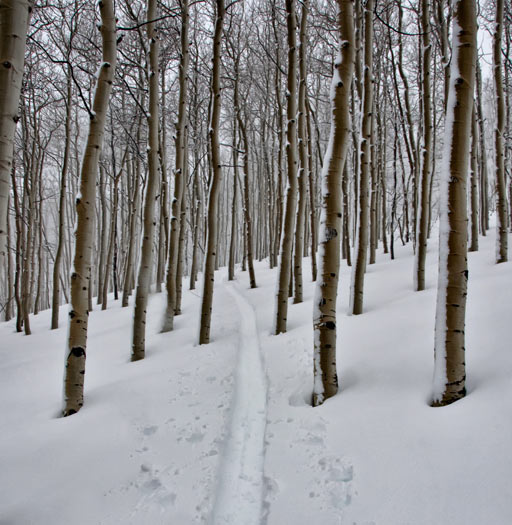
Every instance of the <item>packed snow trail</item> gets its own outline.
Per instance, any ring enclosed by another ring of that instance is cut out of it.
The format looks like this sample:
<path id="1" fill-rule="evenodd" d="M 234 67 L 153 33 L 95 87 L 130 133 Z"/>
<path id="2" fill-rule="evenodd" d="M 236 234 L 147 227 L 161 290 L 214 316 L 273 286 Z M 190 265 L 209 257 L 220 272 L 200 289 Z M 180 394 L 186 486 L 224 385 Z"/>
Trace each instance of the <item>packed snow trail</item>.
<path id="1" fill-rule="evenodd" d="M 219 482 L 215 498 L 212 517 L 212 525 L 259 525 L 261 521 L 263 502 L 263 479 L 265 430 L 266 424 L 267 384 L 259 342 L 255 313 L 252 307 L 237 289 L 235 285 L 228 285 L 227 289 L 233 297 L 239 309 L 241 320 L 239 332 L 239 342 L 238 359 L 235 371 L 235 383 L 231 416 L 219 474 Z"/>

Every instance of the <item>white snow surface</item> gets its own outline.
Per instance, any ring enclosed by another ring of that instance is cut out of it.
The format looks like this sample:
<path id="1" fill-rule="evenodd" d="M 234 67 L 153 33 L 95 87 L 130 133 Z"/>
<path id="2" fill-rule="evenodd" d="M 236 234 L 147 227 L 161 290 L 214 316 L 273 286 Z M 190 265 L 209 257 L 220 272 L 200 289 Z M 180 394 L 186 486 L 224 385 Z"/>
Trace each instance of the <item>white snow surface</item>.
<path id="1" fill-rule="evenodd" d="M 250 291 L 247 273 L 238 272 L 236 284 L 225 282 L 225 268 L 216 273 L 211 344 L 195 346 L 199 299 L 196 292 L 184 291 L 183 314 L 176 317 L 174 332 L 158 334 L 165 294 L 153 294 L 148 305 L 146 360 L 129 363 L 132 307 L 124 308 L 110 298 L 108 311 L 96 310 L 90 313 L 84 408 L 76 415 L 60 419 L 67 306 L 61 307 L 61 328 L 50 332 L 50 311 L 31 317 L 32 336 L 16 334 L 14 322 L 0 323 L 0 523 L 12 525 L 171 524 L 354 525 L 508 525 L 512 517 L 512 354 L 509 347 L 512 306 L 512 263 L 494 264 L 494 235 L 480 238 L 480 252 L 470 253 L 466 327 L 467 397 L 445 408 L 430 408 L 436 300 L 437 243 L 430 242 L 427 263 L 427 289 L 423 292 L 412 291 L 412 248 L 397 246 L 395 262 L 380 253 L 376 264 L 367 266 L 364 315 L 347 316 L 350 269 L 342 261 L 338 313 L 338 354 L 339 394 L 316 409 L 309 406 L 313 385 L 312 283 L 305 278 L 304 303 L 289 306 L 287 334 L 271 335 L 276 274 L 265 261 L 255 264 L 259 288 Z M 304 277 L 310 275 L 308 259 L 304 259 Z"/>

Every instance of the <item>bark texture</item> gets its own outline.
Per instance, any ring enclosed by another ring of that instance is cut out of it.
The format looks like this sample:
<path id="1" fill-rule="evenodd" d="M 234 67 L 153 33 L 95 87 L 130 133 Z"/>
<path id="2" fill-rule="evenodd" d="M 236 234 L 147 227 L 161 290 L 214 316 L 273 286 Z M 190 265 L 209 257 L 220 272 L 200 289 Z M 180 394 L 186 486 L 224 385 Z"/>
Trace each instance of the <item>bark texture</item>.
<path id="1" fill-rule="evenodd" d="M 425 268 L 427 249 L 429 208 L 430 208 L 430 181 L 431 175 L 432 141 L 431 95 L 430 82 L 431 56 L 431 45 L 430 38 L 431 28 L 429 12 L 429 4 L 428 0 L 421 0 L 421 9 L 422 51 L 423 49 L 422 64 L 422 95 L 423 117 L 423 145 L 421 153 L 421 178 L 419 200 L 419 213 L 416 243 L 415 264 L 415 291 L 421 291 L 425 289 Z"/>
<path id="2" fill-rule="evenodd" d="M 496 182 L 497 204 L 496 202 L 497 231 L 496 262 L 500 263 L 508 261 L 508 235 L 507 226 L 508 222 L 506 186 L 504 155 L 505 111 L 505 102 L 503 86 L 502 61 L 502 45 L 503 23 L 504 0 L 496 0 L 496 6 L 495 29 L 493 41 L 494 75 L 496 102 L 496 113 L 497 121 L 495 131 L 495 166 Z"/>
<path id="3" fill-rule="evenodd" d="M 103 61 L 101 65 L 91 113 L 88 137 L 81 170 L 80 193 L 76 201 L 77 222 L 74 267 L 71 277 L 71 309 L 69 313 L 69 332 L 65 366 L 63 415 L 67 416 L 76 413 L 83 405 L 83 389 L 85 373 L 88 320 L 88 293 L 91 277 L 91 258 L 94 241 L 93 234 L 94 211 L 97 173 L 104 132 L 106 116 L 116 65 L 116 24 L 112 0 L 103 0 L 99 4 L 102 24 L 100 29 L 102 40 L 102 53 Z"/>
<path id="4" fill-rule="evenodd" d="M 458 0 L 454 6 L 453 36 L 454 40 L 450 77 L 450 85 L 446 116 L 445 139 L 440 194 L 440 252 L 436 320 L 434 389 L 433 406 L 447 405 L 465 396 L 465 313 L 468 271 L 467 266 L 467 181 L 474 89 L 476 50 L 476 8 L 474 0 Z"/>
<path id="5" fill-rule="evenodd" d="M 57 248 L 54 261 L 53 275 L 52 312 L 51 325 L 51 329 L 57 329 L 59 320 L 60 292 L 60 268 L 64 246 L 65 209 L 66 203 L 67 174 L 68 170 L 71 139 L 71 116 L 72 93 L 71 72 L 68 70 L 67 85 L 66 112 L 65 129 L 65 141 L 61 174 L 59 202 L 59 216 L 58 231 Z"/>
<path id="6" fill-rule="evenodd" d="M 158 65 L 159 43 L 154 22 L 146 25 L 148 39 L 150 43 L 149 50 L 149 80 L 148 151 L 148 172 L 143 221 L 143 236 L 140 263 L 136 289 L 134 315 L 131 360 L 136 361 L 143 359 L 145 355 L 146 312 L 150 288 L 153 260 L 153 243 L 156 226 L 155 202 L 157 194 L 159 178 L 158 173 L 159 125 L 159 88 Z M 157 0 L 148 0 L 147 20 L 151 21 L 157 19 Z"/>
<path id="7" fill-rule="evenodd" d="M 288 51 L 287 104 L 287 116 L 288 120 L 286 149 L 288 186 L 286 200 L 284 223 L 284 229 L 282 237 L 278 282 L 275 328 L 275 335 L 286 332 L 288 308 L 288 302 L 292 263 L 292 255 L 296 214 L 297 192 L 297 170 L 298 166 L 297 157 L 297 103 L 296 99 L 297 87 L 296 75 L 297 71 L 296 30 L 297 26 L 294 0 L 286 0 Z"/>
<path id="8" fill-rule="evenodd" d="M 352 275 L 352 281 L 350 303 L 350 309 L 353 314 L 363 314 L 364 277 L 366 269 L 369 234 L 369 190 L 371 163 L 372 120 L 373 92 L 373 49 L 373 0 L 367 0 L 365 8 L 364 65 L 364 89 L 362 107 L 362 117 L 360 143 L 359 182 L 359 216 L 355 254 L 355 258 Z"/>
<path id="9" fill-rule="evenodd" d="M 208 344 L 210 340 L 211 314 L 212 310 L 217 243 L 218 202 L 222 173 L 219 138 L 219 127 L 221 107 L 221 100 L 220 77 L 222 33 L 225 8 L 223 0 L 217 0 L 216 4 L 217 8 L 213 45 L 212 98 L 213 96 L 210 129 L 210 143 L 213 172 L 208 203 L 207 234 L 207 242 L 204 269 L 204 277 L 199 340 L 199 344 Z"/>
<path id="10" fill-rule="evenodd" d="M 7 219 L 11 172 L 13 168 L 13 149 L 15 130 L 18 119 L 18 107 L 23 74 L 24 58 L 28 25 L 32 9 L 33 2 L 25 0 L 0 0 L 0 261 L 3 261 L 6 249 Z"/>
<path id="11" fill-rule="evenodd" d="M 324 161 L 321 221 L 320 229 L 319 268 L 316 290 L 313 321 L 314 335 L 314 383 L 313 406 L 320 405 L 328 398 L 336 394 L 338 387 L 338 381 L 336 367 L 336 304 L 339 276 L 342 217 L 342 177 L 351 131 L 349 104 L 355 57 L 353 11 L 353 0 L 338 0 L 339 9 L 338 20 L 340 48 L 334 71 L 331 90 L 332 103 L 331 130 L 328 149 Z"/>
<path id="12" fill-rule="evenodd" d="M 306 115 L 307 55 L 306 56 L 307 35 L 308 0 L 303 0 L 300 26 L 299 69 L 298 112 L 298 151 L 299 161 L 298 184 L 299 195 L 295 233 L 294 270 L 294 303 L 301 303 L 303 299 L 302 259 L 304 255 L 304 243 L 305 217 L 307 197 L 308 169 Z"/>
<path id="13" fill-rule="evenodd" d="M 172 207 L 170 243 L 166 285 L 167 289 L 167 304 L 162 328 L 162 332 L 167 332 L 172 330 L 177 301 L 177 270 L 181 254 L 180 247 L 181 212 L 184 189 L 184 180 L 185 164 L 187 160 L 185 155 L 186 147 L 187 116 L 189 51 L 188 24 L 189 17 L 188 8 L 188 0 L 181 0 L 181 55 L 179 71 L 179 83 L 180 89 L 176 138 L 176 162 L 174 192 Z"/>

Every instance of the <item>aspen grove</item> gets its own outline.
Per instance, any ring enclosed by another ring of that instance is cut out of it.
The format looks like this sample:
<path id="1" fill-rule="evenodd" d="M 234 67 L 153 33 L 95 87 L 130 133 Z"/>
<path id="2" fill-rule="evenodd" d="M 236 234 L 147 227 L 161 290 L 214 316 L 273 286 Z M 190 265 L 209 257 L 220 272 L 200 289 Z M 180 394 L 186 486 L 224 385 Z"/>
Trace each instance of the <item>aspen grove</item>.
<path id="1" fill-rule="evenodd" d="M 284 350 L 295 342 L 305 353 L 290 357 L 281 384 L 307 370 L 298 403 L 312 409 L 310 418 L 344 419 L 343 410 L 328 410 L 351 392 L 357 379 L 344 379 L 345 351 L 361 356 L 347 366 L 358 378 L 381 343 L 366 347 L 364 337 L 347 339 L 353 326 L 362 326 L 366 335 L 377 329 L 398 290 L 420 314 L 424 335 L 409 335 L 410 325 L 393 325 L 412 355 L 419 339 L 428 349 L 430 385 L 409 382 L 401 397 L 423 396 L 424 414 L 442 412 L 445 405 L 466 407 L 477 387 L 471 381 L 475 332 L 490 340 L 494 324 L 478 330 L 469 305 L 488 295 L 472 282 L 472 260 L 489 260 L 484 275 L 510 290 L 508 246 L 512 229 L 512 4 L 511 0 L 119 0 L 35 2 L 24 0 L 0 0 L 0 314 L 4 328 L 27 349 L 47 330 L 52 352 L 62 352 L 63 398 L 53 400 L 53 410 L 68 421 L 89 410 L 89 358 L 112 351 L 96 333 L 114 315 L 124 316 L 123 332 L 131 334 L 119 351 L 135 375 L 161 353 L 172 370 L 177 354 L 193 352 L 195 363 L 208 362 L 224 334 L 240 334 L 229 362 L 235 362 L 231 427 L 227 421 L 219 475 L 221 489 L 197 505 L 195 518 L 167 515 L 171 523 L 335 523 L 349 505 L 338 491 L 322 508 L 339 514 L 289 518 L 278 505 L 280 490 L 269 481 L 271 436 L 291 437 L 291 432 L 269 431 L 271 403 L 281 391 L 271 385 Z M 150 523 L 134 512 L 131 517 L 101 518 L 108 522 Z M 320 456 L 317 462 L 338 488 L 348 481 L 323 466 Z M 425 523 L 397 513 L 381 523 Z M 509 293 L 503 311 L 503 327 L 510 325 L 512 298 Z M 451 520 L 447 517 L 429 523 L 478 523 L 469 517 Z M 479 523 L 504 525 L 505 511 Z M 142 507 L 163 491 L 160 484 L 149 491 Z M 150 375 L 145 388 L 133 403 L 144 403 L 144 392 L 152 388 Z M 180 507 L 175 500 L 160 502 L 161 509 Z M 93 405 L 102 405 L 102 395 L 95 390 Z M 394 316 L 410 315 L 406 303 Z M 362 510 L 352 520 L 372 517 Z M 292 408 L 298 397 L 287 393 Z M 311 477 L 310 499 L 317 490 Z M 208 377 L 193 388 L 206 388 Z M 228 316 L 242 316 L 237 325 Z"/>

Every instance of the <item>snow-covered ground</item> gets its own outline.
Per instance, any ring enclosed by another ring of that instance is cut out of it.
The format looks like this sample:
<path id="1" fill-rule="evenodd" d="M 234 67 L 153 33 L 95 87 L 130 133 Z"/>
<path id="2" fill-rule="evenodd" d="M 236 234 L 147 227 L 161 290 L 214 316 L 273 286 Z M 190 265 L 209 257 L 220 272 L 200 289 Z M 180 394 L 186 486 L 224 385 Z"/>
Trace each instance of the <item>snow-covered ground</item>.
<path id="1" fill-rule="evenodd" d="M 395 262 L 380 253 L 377 264 L 368 267 L 365 285 L 365 314 L 347 317 L 349 270 L 343 262 L 339 302 L 338 368 L 341 391 L 318 409 L 309 407 L 312 385 L 312 310 L 313 284 L 309 282 L 309 261 L 304 259 L 305 302 L 289 306 L 289 332 L 276 337 L 271 334 L 276 273 L 263 262 L 256 265 L 258 288 L 249 291 L 247 274 L 237 273 L 237 283 L 227 283 L 224 269 L 216 273 L 211 345 L 196 346 L 199 304 L 198 292 L 184 292 L 183 315 L 176 318 L 174 333 L 158 334 L 164 303 L 164 294 L 153 295 L 149 306 L 146 360 L 129 363 L 132 309 L 110 301 L 108 310 L 90 313 L 85 408 L 71 418 L 59 418 L 68 307 L 61 308 L 61 330 L 49 331 L 50 313 L 45 311 L 32 319 L 33 336 L 16 335 L 13 322 L 0 323 L 0 524 L 13 525 L 170 524 L 265 525 L 509 525 L 512 521 L 512 353 L 510 349 L 512 318 L 512 262 L 495 266 L 493 233 L 480 240 L 480 251 L 469 255 L 470 268 L 467 313 L 467 398 L 445 408 L 428 407 L 432 378 L 437 256 L 433 237 L 428 258 L 427 291 L 412 292 L 412 249 L 398 247 Z"/>

